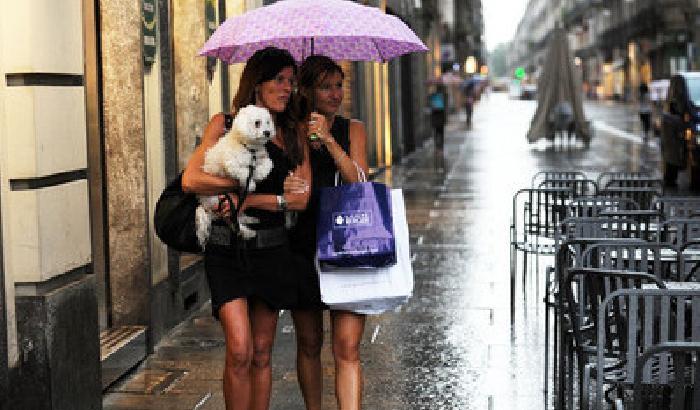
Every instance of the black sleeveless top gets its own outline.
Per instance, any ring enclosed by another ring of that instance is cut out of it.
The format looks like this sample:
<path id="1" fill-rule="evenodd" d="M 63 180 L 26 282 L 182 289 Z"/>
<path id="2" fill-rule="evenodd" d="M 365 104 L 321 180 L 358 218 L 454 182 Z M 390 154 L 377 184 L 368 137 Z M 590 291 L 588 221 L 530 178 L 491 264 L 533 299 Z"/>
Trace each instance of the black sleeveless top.
<path id="1" fill-rule="evenodd" d="M 314 257 L 316 246 L 316 229 L 319 206 L 319 197 L 321 188 L 335 186 L 335 176 L 338 171 L 335 162 L 326 147 L 322 145 L 319 149 L 310 148 L 310 164 L 312 172 L 312 190 L 306 210 L 300 213 L 296 224 L 290 233 L 290 243 L 293 251 L 302 253 L 311 258 Z M 336 141 L 348 155 L 350 146 L 349 133 L 350 120 L 340 116 L 336 116 L 330 131 Z"/>

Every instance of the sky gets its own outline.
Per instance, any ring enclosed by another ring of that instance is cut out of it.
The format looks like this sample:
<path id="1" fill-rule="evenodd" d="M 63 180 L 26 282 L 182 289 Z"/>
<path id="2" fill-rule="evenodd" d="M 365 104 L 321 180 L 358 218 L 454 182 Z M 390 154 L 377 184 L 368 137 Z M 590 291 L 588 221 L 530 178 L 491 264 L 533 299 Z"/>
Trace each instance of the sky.
<path id="1" fill-rule="evenodd" d="M 489 51 L 493 50 L 498 44 L 510 41 L 514 34 L 518 24 L 524 13 L 528 0 L 482 0 L 482 10 L 484 18 L 486 44 Z"/>

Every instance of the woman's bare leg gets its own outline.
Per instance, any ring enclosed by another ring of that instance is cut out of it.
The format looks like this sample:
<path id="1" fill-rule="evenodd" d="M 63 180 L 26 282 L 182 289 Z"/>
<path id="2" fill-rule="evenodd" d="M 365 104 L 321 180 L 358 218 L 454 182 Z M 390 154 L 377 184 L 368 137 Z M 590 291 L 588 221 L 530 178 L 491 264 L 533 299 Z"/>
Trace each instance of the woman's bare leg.
<path id="1" fill-rule="evenodd" d="M 298 380 L 306 406 L 306 410 L 321 410 L 322 392 L 322 374 L 320 354 L 323 342 L 323 312 L 319 309 L 310 309 L 306 310 L 293 310 L 292 313 L 295 329 L 297 345 L 297 374 Z"/>
<path id="2" fill-rule="evenodd" d="M 223 381 L 223 390 L 227 410 L 249 410 L 251 399 L 251 387 L 250 372 L 253 353 L 253 346 L 247 301 L 243 299 L 237 299 L 223 305 L 219 311 L 219 317 L 225 335 L 226 347 L 225 363 Z"/>
<path id="3" fill-rule="evenodd" d="M 278 317 L 278 310 L 272 309 L 262 301 L 254 300 L 250 302 L 250 318 L 252 331 L 253 351 L 251 371 L 252 389 L 252 410 L 267 410 L 269 407 L 272 381 L 271 360 L 272 350 L 275 336 Z"/>
<path id="4" fill-rule="evenodd" d="M 341 311 L 331 311 L 333 351 L 335 361 L 336 381 L 336 394 L 339 410 L 361 410 L 361 404 L 363 383 L 359 349 L 365 325 L 365 316 L 351 312 Z"/>

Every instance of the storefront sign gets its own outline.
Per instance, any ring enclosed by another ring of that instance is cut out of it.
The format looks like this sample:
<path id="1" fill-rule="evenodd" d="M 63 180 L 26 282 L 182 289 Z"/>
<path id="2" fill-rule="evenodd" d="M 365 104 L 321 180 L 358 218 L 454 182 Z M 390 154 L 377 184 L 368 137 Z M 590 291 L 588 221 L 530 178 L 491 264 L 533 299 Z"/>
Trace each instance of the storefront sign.
<path id="1" fill-rule="evenodd" d="M 143 8 L 142 26 L 143 46 L 144 70 L 149 71 L 155 59 L 157 48 L 156 35 L 157 29 L 155 16 L 156 14 L 156 9 L 155 0 L 142 0 Z"/>

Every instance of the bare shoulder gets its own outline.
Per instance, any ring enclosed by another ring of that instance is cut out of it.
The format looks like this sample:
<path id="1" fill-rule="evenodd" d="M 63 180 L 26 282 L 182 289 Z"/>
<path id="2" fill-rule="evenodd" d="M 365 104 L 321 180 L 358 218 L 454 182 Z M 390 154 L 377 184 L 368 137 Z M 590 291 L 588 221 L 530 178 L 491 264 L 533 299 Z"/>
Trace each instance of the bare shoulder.
<path id="1" fill-rule="evenodd" d="M 225 125 L 225 118 L 226 114 L 222 112 L 221 112 L 212 116 L 212 117 L 209 122 L 208 126 L 213 126 L 218 128 L 218 126 L 224 127 Z"/>
<path id="2" fill-rule="evenodd" d="M 365 126 L 363 122 L 357 119 L 350 119 L 350 127 L 356 127 L 354 128 L 360 127 L 364 129 Z"/>
<path id="3" fill-rule="evenodd" d="M 203 142 L 215 143 L 225 132 L 225 113 L 219 113 L 212 116 L 204 132 L 203 138 Z"/>
<path id="4" fill-rule="evenodd" d="M 354 135 L 365 135 L 365 126 L 363 122 L 359 120 L 355 119 L 350 119 L 349 129 L 351 136 Z"/>

